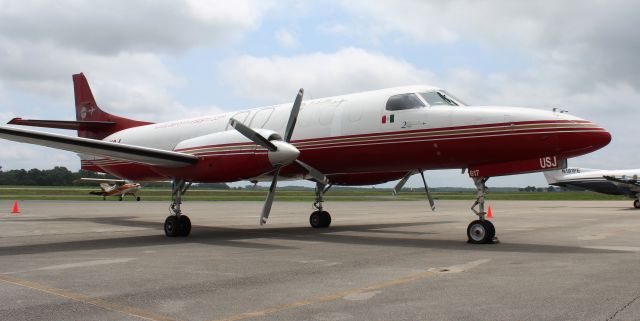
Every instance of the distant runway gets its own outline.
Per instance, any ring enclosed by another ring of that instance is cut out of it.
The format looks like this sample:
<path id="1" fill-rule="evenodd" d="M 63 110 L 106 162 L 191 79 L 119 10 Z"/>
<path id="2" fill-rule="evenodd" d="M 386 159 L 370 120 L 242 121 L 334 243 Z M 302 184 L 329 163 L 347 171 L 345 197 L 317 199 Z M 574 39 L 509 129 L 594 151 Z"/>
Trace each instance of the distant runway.
<path id="1" fill-rule="evenodd" d="M 189 238 L 165 238 L 162 225 L 168 213 L 168 202 L 28 201 L 20 203 L 21 214 L 10 216 L 12 202 L 0 200 L 0 320 L 640 320 L 640 210 L 631 209 L 631 201 L 490 201 L 500 244 L 476 245 L 466 244 L 466 226 L 473 218 L 469 201 L 438 201 L 436 213 L 427 209 L 426 202 L 327 202 L 324 207 L 333 215 L 332 227 L 322 230 L 309 228 L 310 203 L 275 202 L 268 225 L 257 225 L 262 202 L 184 202 L 183 209 L 194 225 Z"/>

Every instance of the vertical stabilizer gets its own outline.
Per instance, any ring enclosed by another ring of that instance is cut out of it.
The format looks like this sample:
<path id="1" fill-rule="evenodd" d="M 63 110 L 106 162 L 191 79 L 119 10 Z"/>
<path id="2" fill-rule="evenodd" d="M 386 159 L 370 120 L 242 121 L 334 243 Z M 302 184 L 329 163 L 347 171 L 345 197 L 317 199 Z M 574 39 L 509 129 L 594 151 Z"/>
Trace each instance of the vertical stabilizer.
<path id="1" fill-rule="evenodd" d="M 117 116 L 108 113 L 99 108 L 96 102 L 86 78 L 82 72 L 73 76 L 76 115 L 76 120 L 82 122 L 114 122 L 114 126 L 107 127 L 101 126 L 95 126 L 85 123 L 78 128 L 78 136 L 87 138 L 102 139 L 115 132 L 129 128 L 152 124 L 149 122 L 138 121 Z"/>

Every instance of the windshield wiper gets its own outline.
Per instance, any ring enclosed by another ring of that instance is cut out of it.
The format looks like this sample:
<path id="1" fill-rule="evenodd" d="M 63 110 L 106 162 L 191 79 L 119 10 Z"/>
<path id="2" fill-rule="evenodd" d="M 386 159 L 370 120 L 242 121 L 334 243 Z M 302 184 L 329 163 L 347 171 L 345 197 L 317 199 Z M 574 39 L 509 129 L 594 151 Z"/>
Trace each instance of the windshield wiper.
<path id="1" fill-rule="evenodd" d="M 451 105 L 456 106 L 458 106 L 454 101 L 450 99 L 444 94 L 438 91 L 435 92 L 444 100 Z"/>

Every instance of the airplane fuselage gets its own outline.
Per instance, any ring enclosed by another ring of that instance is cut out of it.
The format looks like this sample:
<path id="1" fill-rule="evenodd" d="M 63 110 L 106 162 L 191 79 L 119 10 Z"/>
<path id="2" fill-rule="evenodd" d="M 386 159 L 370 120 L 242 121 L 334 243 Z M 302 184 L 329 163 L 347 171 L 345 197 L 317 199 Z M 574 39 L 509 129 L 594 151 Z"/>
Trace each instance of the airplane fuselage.
<path id="1" fill-rule="evenodd" d="M 412 93 L 434 92 L 441 89 L 425 86 L 410 86 L 304 101 L 301 108 L 291 142 L 300 152 L 299 159 L 321 171 L 337 184 L 357 185 L 378 183 L 400 178 L 410 170 L 425 169 L 465 168 L 474 165 L 556 156 L 563 159 L 585 154 L 606 145 L 610 139 L 610 134 L 593 123 L 565 113 L 526 108 L 509 107 L 436 105 L 400 110 L 389 110 L 388 101 L 391 96 Z M 177 151 L 196 155 L 201 160 L 190 169 L 156 168 L 108 158 L 85 159 L 82 164 L 121 177 L 133 180 L 154 180 L 180 176 L 187 180 L 199 182 L 225 182 L 255 178 L 272 170 L 266 150 L 249 141 L 228 125 L 231 117 L 255 129 L 263 129 L 269 133 L 283 134 L 292 104 L 282 104 L 214 115 L 153 124 L 126 129 L 105 137 L 106 141 Z M 285 177 L 301 178 L 303 173 L 293 166 L 286 166 L 281 174 Z"/>

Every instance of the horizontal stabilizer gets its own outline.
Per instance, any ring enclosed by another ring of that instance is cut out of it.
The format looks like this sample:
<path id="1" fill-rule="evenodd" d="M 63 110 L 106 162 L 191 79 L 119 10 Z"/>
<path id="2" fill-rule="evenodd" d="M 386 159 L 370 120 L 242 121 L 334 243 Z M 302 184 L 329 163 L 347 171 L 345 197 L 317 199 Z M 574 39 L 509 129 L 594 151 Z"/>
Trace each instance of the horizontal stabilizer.
<path id="1" fill-rule="evenodd" d="M 49 120 L 39 120 L 16 118 L 11 119 L 7 124 L 39 127 L 52 128 L 75 130 L 87 130 L 104 129 L 112 127 L 116 125 L 116 123 L 111 121 L 71 121 Z"/>
<path id="2" fill-rule="evenodd" d="M 50 133 L 0 126 L 0 138 L 8 139 L 13 141 L 33 144 L 85 154 L 118 159 L 143 164 L 174 168 L 179 167 L 183 167 L 195 164 L 199 159 L 195 156 L 188 154 L 171 151 L 104 141 L 79 137 L 74 137 L 58 134 Z"/>

